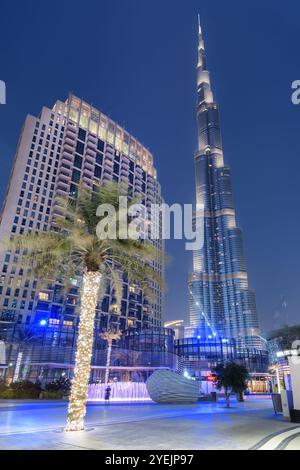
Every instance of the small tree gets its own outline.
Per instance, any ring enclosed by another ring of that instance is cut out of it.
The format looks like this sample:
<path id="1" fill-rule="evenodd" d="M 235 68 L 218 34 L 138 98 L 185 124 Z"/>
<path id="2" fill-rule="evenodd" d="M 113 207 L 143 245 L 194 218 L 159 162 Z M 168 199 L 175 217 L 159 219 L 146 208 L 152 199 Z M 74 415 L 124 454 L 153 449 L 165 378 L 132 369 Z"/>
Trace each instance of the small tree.
<path id="1" fill-rule="evenodd" d="M 226 402 L 226 407 L 229 408 L 230 406 L 230 397 L 231 393 L 237 393 L 240 397 L 247 388 L 248 371 L 245 366 L 232 362 L 225 365 L 221 364 L 215 367 L 214 372 L 216 383 L 216 388 L 219 390 L 224 389 Z"/>
<path id="2" fill-rule="evenodd" d="M 107 385 L 109 380 L 109 374 L 111 357 L 112 345 L 113 340 L 118 341 L 121 337 L 121 333 L 122 332 L 118 331 L 109 330 L 104 332 L 101 335 L 103 339 L 107 342 L 107 358 L 106 362 L 105 381 L 105 385 Z"/>

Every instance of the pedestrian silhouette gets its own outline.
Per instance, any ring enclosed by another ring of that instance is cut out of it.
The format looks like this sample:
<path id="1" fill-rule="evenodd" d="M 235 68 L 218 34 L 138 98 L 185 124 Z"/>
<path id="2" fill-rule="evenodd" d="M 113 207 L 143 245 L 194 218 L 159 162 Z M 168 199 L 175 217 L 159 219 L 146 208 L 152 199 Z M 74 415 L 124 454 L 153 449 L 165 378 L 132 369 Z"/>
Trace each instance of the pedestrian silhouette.
<path id="1" fill-rule="evenodd" d="M 108 402 L 109 402 L 110 398 L 111 391 L 111 387 L 109 385 L 105 390 L 105 401 Z"/>

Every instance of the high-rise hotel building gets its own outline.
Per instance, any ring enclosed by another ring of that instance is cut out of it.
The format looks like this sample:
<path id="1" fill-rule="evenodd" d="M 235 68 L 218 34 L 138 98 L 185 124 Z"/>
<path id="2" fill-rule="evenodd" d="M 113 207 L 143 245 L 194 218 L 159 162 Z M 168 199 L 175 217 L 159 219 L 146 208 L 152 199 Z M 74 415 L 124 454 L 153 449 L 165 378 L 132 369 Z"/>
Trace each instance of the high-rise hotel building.
<path id="1" fill-rule="evenodd" d="M 219 108 L 214 99 L 209 72 L 207 68 L 204 44 L 200 23 L 199 24 L 198 62 L 197 67 L 197 105 L 198 149 L 195 155 L 196 189 L 196 202 L 199 207 L 204 207 L 204 244 L 202 249 L 194 252 L 193 261 L 193 270 L 189 280 L 190 306 L 190 325 L 198 330 L 198 334 L 206 337 L 219 336 L 226 338 L 234 338 L 241 348 L 251 348 L 262 349 L 256 308 L 255 293 L 248 287 L 248 277 L 243 248 L 242 232 L 237 224 L 233 200 L 230 169 L 224 162 L 220 128 Z"/>
<path id="2" fill-rule="evenodd" d="M 75 197 L 79 183 L 93 191 L 94 184 L 111 180 L 128 184 L 129 196 L 139 196 L 149 210 L 152 203 L 161 203 L 161 194 L 152 155 L 139 141 L 101 112 L 75 96 L 71 95 L 65 102 L 57 101 L 52 109 L 43 107 L 39 117 L 27 116 L 21 133 L 0 219 L 0 240 L 8 240 L 12 235 L 32 231 L 47 231 L 52 229 L 55 223 L 55 219 L 60 213 L 60 208 L 56 201 L 58 197 Z M 2 249 L 0 253 L 0 322 L 33 323 L 74 326 L 78 323 L 80 279 L 73 280 L 74 285 L 65 293 L 62 286 L 58 281 L 47 285 L 48 289 L 38 290 L 37 282 L 30 271 L 21 266 L 19 253 L 11 253 Z M 152 325 L 161 327 L 162 313 L 162 295 L 158 286 L 154 286 L 156 294 L 154 304 L 150 304 L 136 285 L 129 285 L 124 278 L 121 314 L 117 316 L 113 289 L 108 287 L 103 300 L 98 302 L 96 320 L 98 328 L 106 328 L 118 324 L 121 330 L 132 328 L 140 329 Z M 157 271 L 162 272 L 162 264 L 159 253 L 154 265 Z M 161 248 L 161 239 L 152 242 Z"/>

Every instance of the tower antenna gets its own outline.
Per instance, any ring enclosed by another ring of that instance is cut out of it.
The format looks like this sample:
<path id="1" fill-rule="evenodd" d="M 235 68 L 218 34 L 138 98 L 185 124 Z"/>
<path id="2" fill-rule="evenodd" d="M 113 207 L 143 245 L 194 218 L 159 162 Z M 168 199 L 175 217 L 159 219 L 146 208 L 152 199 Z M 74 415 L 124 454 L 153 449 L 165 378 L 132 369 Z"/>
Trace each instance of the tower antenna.
<path id="1" fill-rule="evenodd" d="M 198 12 L 198 31 L 200 36 L 202 33 L 201 24 L 200 19 L 200 15 Z"/>

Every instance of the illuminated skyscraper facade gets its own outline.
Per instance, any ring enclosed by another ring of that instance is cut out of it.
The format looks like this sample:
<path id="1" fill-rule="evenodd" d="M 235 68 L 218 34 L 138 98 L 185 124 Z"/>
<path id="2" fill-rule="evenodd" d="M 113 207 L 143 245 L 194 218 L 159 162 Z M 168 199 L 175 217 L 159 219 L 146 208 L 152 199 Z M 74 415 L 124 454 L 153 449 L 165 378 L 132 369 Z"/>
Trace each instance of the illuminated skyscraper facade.
<path id="1" fill-rule="evenodd" d="M 32 231 L 47 231 L 55 228 L 55 218 L 62 215 L 58 201 L 60 197 L 75 198 L 80 183 L 92 192 L 99 182 L 113 181 L 127 184 L 130 196 L 139 196 L 150 212 L 151 203 L 161 203 L 160 186 L 157 180 L 152 154 L 134 137 L 104 114 L 72 94 L 66 101 L 57 101 L 53 108 L 43 107 L 39 117 L 27 115 L 19 140 L 12 172 L 0 217 L 0 240 L 8 240 L 12 235 Z M 0 322 L 8 323 L 35 323 L 52 326 L 76 326 L 78 322 L 80 279 L 76 279 L 66 295 L 59 281 L 48 284 L 48 289 L 38 290 L 36 281 L 31 272 L 22 266 L 19 254 L 6 251 L 2 248 L 0 255 Z M 153 304 L 149 304 L 143 293 L 137 286 L 129 284 L 124 277 L 121 314 L 116 314 L 114 291 L 109 286 L 102 300 L 98 303 L 96 315 L 96 327 L 103 328 L 119 325 L 121 330 L 129 328 L 139 329 L 149 326 L 161 326 L 162 306 L 162 297 L 160 288 L 154 285 L 156 295 Z M 161 274 L 163 270 L 159 254 L 154 267 Z M 161 240 L 152 241 L 160 251 L 162 247 Z"/>
<path id="2" fill-rule="evenodd" d="M 230 168 L 224 163 L 221 135 L 218 104 L 214 101 L 209 72 L 207 68 L 204 44 L 201 27 L 199 21 L 199 33 L 197 75 L 197 105 L 198 149 L 195 155 L 196 189 L 196 201 L 197 205 L 204 207 L 204 244 L 202 249 L 194 252 L 193 261 L 193 272 L 190 276 L 189 282 L 190 304 L 190 325 L 198 330 L 198 335 L 211 336 L 221 336 L 225 338 L 234 338 L 241 348 L 253 348 L 262 349 L 255 300 L 255 293 L 248 287 L 248 277 L 243 248 L 242 231 L 237 225 L 232 193 Z"/>

